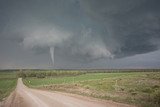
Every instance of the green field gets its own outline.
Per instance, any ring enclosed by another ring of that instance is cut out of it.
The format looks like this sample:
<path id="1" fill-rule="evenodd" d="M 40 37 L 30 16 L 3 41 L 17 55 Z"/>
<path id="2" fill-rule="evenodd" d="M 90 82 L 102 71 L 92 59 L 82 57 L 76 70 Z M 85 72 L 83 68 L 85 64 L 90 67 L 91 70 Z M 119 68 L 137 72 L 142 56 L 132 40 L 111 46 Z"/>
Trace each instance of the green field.
<path id="1" fill-rule="evenodd" d="M 121 73 L 88 73 L 80 75 L 74 76 L 62 76 L 48 77 L 42 78 L 28 77 L 24 79 L 23 80 L 26 85 L 33 88 L 38 88 L 48 90 L 56 91 L 60 91 L 78 94 L 103 99 L 108 99 L 119 102 L 127 103 L 139 106 L 150 107 L 159 107 L 160 105 L 160 72 L 125 72 Z"/>
<path id="2" fill-rule="evenodd" d="M 5 72 L 1 71 L 0 74 L 0 101 L 4 100 L 2 99 L 6 97 L 11 93 L 9 92 L 12 92 L 13 91 L 16 85 L 17 81 L 16 73 L 14 72 Z"/>
<path id="3" fill-rule="evenodd" d="M 17 82 L 17 77 L 23 77 L 23 81 L 28 87 L 41 89 L 46 90 L 55 91 L 59 91 L 71 93 L 78 94 L 86 96 L 93 97 L 106 100 L 111 100 L 119 102 L 126 103 L 138 106 L 149 107 L 159 107 L 160 105 L 160 72 L 132 72 L 134 71 L 127 72 L 129 71 L 121 72 L 116 72 L 92 71 L 55 71 L 57 70 L 51 71 L 48 70 L 44 71 L 34 71 L 30 70 L 30 71 L 26 70 L 28 71 L 12 72 L 0 72 L 0 100 L 2 100 L 10 94 L 10 92 L 14 90 Z"/>

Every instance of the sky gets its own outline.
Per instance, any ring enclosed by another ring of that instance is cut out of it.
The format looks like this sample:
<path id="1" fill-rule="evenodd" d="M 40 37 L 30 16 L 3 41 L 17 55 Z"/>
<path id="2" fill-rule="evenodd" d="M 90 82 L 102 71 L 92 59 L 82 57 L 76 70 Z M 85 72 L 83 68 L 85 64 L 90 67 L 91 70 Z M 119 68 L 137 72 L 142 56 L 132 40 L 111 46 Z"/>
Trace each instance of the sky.
<path id="1" fill-rule="evenodd" d="M 0 0 L 0 69 L 20 69 L 24 68 L 29 69 L 84 69 L 88 68 L 95 69 L 111 69 L 144 68 L 160 68 L 160 0 Z"/>

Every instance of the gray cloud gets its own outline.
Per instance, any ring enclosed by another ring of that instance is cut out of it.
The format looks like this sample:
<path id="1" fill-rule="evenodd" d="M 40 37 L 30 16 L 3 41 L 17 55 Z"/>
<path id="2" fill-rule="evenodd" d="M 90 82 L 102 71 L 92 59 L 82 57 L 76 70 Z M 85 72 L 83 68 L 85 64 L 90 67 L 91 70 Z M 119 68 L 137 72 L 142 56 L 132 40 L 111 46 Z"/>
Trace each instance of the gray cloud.
<path id="1" fill-rule="evenodd" d="M 158 50 L 159 44 L 152 41 L 151 40 L 157 38 L 155 39 L 160 39 L 160 35 L 159 37 L 160 31 L 160 17 L 158 5 L 156 5 L 160 2 L 157 0 L 150 1 L 148 0 L 140 0 L 142 1 L 136 0 L 126 0 L 118 1 L 116 0 L 112 1 L 106 0 L 102 0 L 102 2 L 98 2 L 95 0 L 94 1 L 90 0 L 85 0 L 81 3 L 84 7 L 86 12 L 90 17 L 93 20 L 97 21 L 103 25 L 104 25 L 104 29 L 106 29 L 107 30 L 106 35 L 102 35 L 102 38 L 107 42 L 106 45 L 109 45 L 111 42 L 113 46 L 108 46 L 111 47 L 113 51 L 112 53 L 117 57 L 123 57 L 132 55 L 145 53 L 153 51 Z M 107 41 L 107 39 L 112 37 L 111 41 Z"/>
<path id="2" fill-rule="evenodd" d="M 39 28 L 34 29 L 33 33 L 32 31 L 25 36 L 23 42 L 24 46 L 28 48 L 40 47 L 43 48 L 48 47 L 52 47 L 52 46 L 54 47 L 58 45 L 61 45 L 65 40 L 69 39 L 72 35 L 71 33 L 64 31 L 62 31 L 56 28 L 50 28 L 46 27 L 48 28 L 42 27 L 43 28 L 37 27 Z"/>
<path id="3" fill-rule="evenodd" d="M 149 53 L 154 51 L 159 50 L 160 46 L 159 39 L 160 41 L 160 12 L 159 14 L 160 6 L 159 8 L 160 0 L 111 0 L 66 0 L 26 0 L 28 1 L 20 0 L 15 1 L 5 0 L 1 0 L 0 7 L 0 41 L 6 40 L 12 42 L 17 42 L 21 48 L 27 51 L 33 51 L 37 54 L 45 54 L 49 53 L 49 47 L 55 47 L 55 59 L 59 58 L 63 58 L 63 60 L 70 60 L 70 63 L 77 63 L 97 61 L 101 59 L 105 59 L 106 60 L 114 58 L 122 58 L 139 54 Z M 8 45 L 3 42 L 2 45 Z"/>

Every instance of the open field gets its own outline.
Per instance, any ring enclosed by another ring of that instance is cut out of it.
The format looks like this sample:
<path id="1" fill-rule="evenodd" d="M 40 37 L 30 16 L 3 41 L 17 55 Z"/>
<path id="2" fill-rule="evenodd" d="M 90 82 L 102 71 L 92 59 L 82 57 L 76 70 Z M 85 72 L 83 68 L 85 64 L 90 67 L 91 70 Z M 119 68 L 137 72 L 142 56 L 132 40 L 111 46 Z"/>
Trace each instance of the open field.
<path id="1" fill-rule="evenodd" d="M 2 107 L 135 107 L 127 104 L 118 103 L 111 101 L 103 101 L 92 98 L 76 95 L 58 92 L 53 92 L 41 90 L 33 89 L 27 87 L 23 84 L 22 79 L 23 78 L 19 78 L 17 84 L 16 90 L 11 94 L 3 104 Z"/>
<path id="2" fill-rule="evenodd" d="M 24 83 L 29 87 L 42 89 L 54 91 L 60 91 L 78 94 L 103 99 L 108 99 L 119 102 L 128 103 L 134 105 L 148 107 L 158 107 L 160 104 L 160 72 L 125 72 L 121 73 L 87 73 L 75 76 L 51 76 L 43 78 L 29 77 L 23 79 Z"/>
<path id="3" fill-rule="evenodd" d="M 110 71 L 104 72 L 103 70 L 101 71 L 96 71 L 92 70 L 86 71 L 85 70 L 81 71 L 75 70 L 70 71 L 56 70 L 52 71 L 46 70 L 47 71 L 42 71 L 22 70 L 24 71 L 14 72 L 0 72 L 0 100 L 2 100 L 10 94 L 10 92 L 14 90 L 17 82 L 17 77 L 23 77 L 23 83 L 29 87 L 34 88 L 45 90 L 54 91 L 58 91 L 77 94 L 86 96 L 93 97 L 105 100 L 112 100 L 118 102 L 127 103 L 133 105 L 147 107 L 159 107 L 160 105 L 160 72 L 142 72 L 136 71 L 138 72 L 128 71 Z"/>
<path id="4" fill-rule="evenodd" d="M 5 72 L 1 71 L 0 74 L 0 101 L 4 99 L 3 98 L 7 97 L 10 93 L 11 92 L 13 91 L 16 85 L 17 81 L 16 72 Z"/>

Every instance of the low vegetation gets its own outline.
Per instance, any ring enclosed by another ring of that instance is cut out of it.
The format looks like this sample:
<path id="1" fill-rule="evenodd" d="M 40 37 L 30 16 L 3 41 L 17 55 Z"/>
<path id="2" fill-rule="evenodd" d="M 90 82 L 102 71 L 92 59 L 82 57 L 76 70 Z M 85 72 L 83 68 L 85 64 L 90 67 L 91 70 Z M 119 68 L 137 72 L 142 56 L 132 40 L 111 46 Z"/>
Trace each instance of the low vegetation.
<path id="1" fill-rule="evenodd" d="M 38 71 L 29 71 L 25 70 L 27 71 L 18 71 L 17 73 L 18 77 L 26 78 L 27 77 L 35 77 L 40 78 L 51 77 L 55 77 L 59 76 L 57 77 L 71 76 L 75 76 L 87 73 L 84 71 L 68 71 L 64 70 L 66 71 L 62 70 L 54 70 L 48 71 L 50 70 L 46 71 L 40 71 L 42 70 Z"/>
<path id="2" fill-rule="evenodd" d="M 136 72 L 132 70 L 77 70 L 43 70 L 45 71 L 39 70 L 21 70 L 16 72 L 8 71 L 1 71 L 0 74 L 0 100 L 2 100 L 10 94 L 10 92 L 14 90 L 17 82 L 17 77 L 22 77 L 24 82 L 28 87 L 41 89 L 55 91 L 59 91 L 78 94 L 102 99 L 107 99 L 119 102 L 132 104 L 137 106 L 150 107 L 159 107 L 160 105 L 160 74 L 159 70 L 135 70 Z"/>
<path id="3" fill-rule="evenodd" d="M 10 71 L 6 72 L 1 71 L 0 74 L 0 101 L 1 101 L 11 93 L 14 89 L 16 85 L 17 81 L 16 73 L 14 72 L 8 72 Z"/>
<path id="4" fill-rule="evenodd" d="M 81 75 L 81 73 L 77 75 L 61 76 L 62 75 L 56 76 L 45 76 L 45 78 L 29 77 L 23 79 L 24 83 L 29 87 L 42 89 L 56 91 L 60 91 L 78 94 L 103 99 L 107 99 L 119 102 L 127 103 L 139 106 L 150 107 L 159 107 L 160 105 L 160 72 L 129 72 L 103 73 L 97 73 L 93 72 L 87 73 L 89 72 L 83 72 Z"/>

